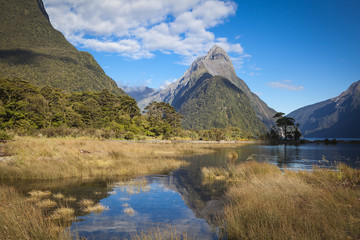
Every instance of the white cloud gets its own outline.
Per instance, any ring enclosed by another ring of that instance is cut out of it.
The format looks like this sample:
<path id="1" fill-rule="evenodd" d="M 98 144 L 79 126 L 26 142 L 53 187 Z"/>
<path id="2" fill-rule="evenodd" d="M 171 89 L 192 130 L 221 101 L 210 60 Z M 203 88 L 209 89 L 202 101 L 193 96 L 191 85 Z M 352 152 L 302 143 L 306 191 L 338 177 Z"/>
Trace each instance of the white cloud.
<path id="1" fill-rule="evenodd" d="M 167 80 L 163 83 L 164 84 L 160 86 L 159 89 L 162 90 L 166 89 L 168 86 L 176 81 L 177 81 L 177 79 L 173 79 L 171 80 Z"/>
<path id="2" fill-rule="evenodd" d="M 229 43 L 226 38 L 218 38 L 209 29 L 222 23 L 236 12 L 237 4 L 232 0 L 112 0 L 44 0 L 45 5 L 51 21 L 55 28 L 61 31 L 69 41 L 78 46 L 105 52 L 115 52 L 127 57 L 136 59 L 153 57 L 153 52 L 158 50 L 167 53 L 174 53 L 184 57 L 186 62 L 206 53 L 216 43 L 230 53 L 243 54 L 243 49 L 240 44 Z"/>
<path id="3" fill-rule="evenodd" d="M 269 85 L 270 87 L 275 88 L 284 89 L 290 91 L 300 91 L 304 89 L 304 87 L 299 85 L 292 84 L 292 81 L 290 80 L 284 80 L 280 82 L 270 82 Z"/>

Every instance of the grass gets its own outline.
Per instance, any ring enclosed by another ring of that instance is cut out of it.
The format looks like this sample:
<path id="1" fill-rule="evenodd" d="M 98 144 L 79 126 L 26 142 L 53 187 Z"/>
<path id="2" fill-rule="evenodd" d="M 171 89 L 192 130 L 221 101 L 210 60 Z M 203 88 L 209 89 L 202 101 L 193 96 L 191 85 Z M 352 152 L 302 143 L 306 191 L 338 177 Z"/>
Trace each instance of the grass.
<path id="1" fill-rule="evenodd" d="M 51 219 L 55 220 L 64 221 L 72 221 L 75 217 L 74 213 L 75 213 L 74 209 L 67 207 L 61 207 L 56 209 L 51 216 Z"/>
<path id="2" fill-rule="evenodd" d="M 226 205 L 219 220 L 228 239 L 360 239 L 360 171 L 340 164 L 335 171 L 316 167 L 311 171 L 281 171 L 277 166 L 253 161 L 257 156 L 251 156 L 246 163 L 235 164 L 236 154 L 230 153 L 225 168 L 206 167 L 202 169 L 203 183 L 215 185 L 220 182 L 226 186 Z M 14 142 L 6 143 L 6 150 L 14 156 L 0 165 L 2 179 L 14 175 L 13 179 L 54 178 L 77 177 L 82 178 L 103 177 L 106 172 L 110 177 L 119 176 L 138 176 L 165 171 L 184 164 L 177 158 L 186 152 L 203 153 L 210 151 L 208 145 L 140 143 L 108 142 L 78 139 L 52 139 L 16 138 Z M 28 193 L 28 199 L 18 194 L 12 188 L 0 187 L 0 239 L 72 239 L 68 235 L 61 235 L 61 224 L 74 218 L 74 210 L 63 205 L 64 201 L 73 197 L 55 193 L 34 190 Z M 158 228 L 151 231 L 134 235 L 132 239 L 188 239 L 187 233 L 177 233 L 175 229 Z M 87 212 L 101 212 L 107 208 L 90 200 L 84 199 L 75 203 Z M 145 178 L 139 178 L 131 184 L 130 192 L 146 191 L 148 184 Z M 130 206 L 123 204 L 124 211 L 131 215 L 136 213 Z M 174 165 L 164 166 L 172 162 Z"/>
<path id="3" fill-rule="evenodd" d="M 339 165 L 337 171 L 322 169 L 315 167 L 313 171 L 289 171 L 282 172 L 274 165 L 251 161 L 233 167 L 233 176 L 223 169 L 206 169 L 204 176 L 204 184 L 210 181 L 218 181 L 220 175 L 222 181 L 226 181 L 229 187 L 226 196 L 228 203 L 224 210 L 224 215 L 220 217 L 224 224 L 224 230 L 227 234 L 229 239 L 360 239 L 360 171 L 348 167 L 344 165 Z"/>
<path id="4" fill-rule="evenodd" d="M 81 179 L 98 178 L 120 178 L 124 179 L 151 174 L 159 174 L 166 173 L 185 164 L 180 158 L 185 155 L 212 152 L 212 146 L 207 144 L 196 145 L 188 143 L 179 144 L 165 143 L 131 143 L 111 141 L 100 141 L 89 139 L 69 139 L 63 138 L 51 139 L 24 137 L 16 137 L 13 141 L 6 143 L 1 150 L 12 156 L 0 161 L 0 178 L 9 180 L 56 179 L 77 178 Z M 76 198 L 58 193 L 34 190 L 28 193 L 28 198 L 17 193 L 11 188 L 0 186 L 0 209 L 1 213 L 0 220 L 0 239 L 71 239 L 71 234 L 63 232 L 64 224 L 74 219 L 74 209 L 67 207 L 69 202 L 77 202 Z M 84 200 L 77 204 L 81 206 L 82 211 L 100 213 L 108 208 L 105 206 Z M 148 191 L 149 187 L 145 178 L 133 181 L 130 191 Z M 130 215 L 136 213 L 127 208 Z"/>
<path id="5" fill-rule="evenodd" d="M 49 218 L 37 207 L 32 203 L 26 200 L 12 188 L 2 186 L 0 189 L 0 238 L 3 239 L 62 239 L 62 229 Z"/>
<path id="6" fill-rule="evenodd" d="M 97 214 L 99 214 L 106 210 L 109 210 L 109 207 L 103 205 L 99 203 L 94 205 L 89 206 L 84 209 L 84 212 L 91 213 L 91 212 Z"/>
<path id="7" fill-rule="evenodd" d="M 53 208 L 57 206 L 57 203 L 54 201 L 50 199 L 47 199 L 43 200 L 35 204 L 40 208 L 45 210 L 48 209 Z"/>
<path id="8" fill-rule="evenodd" d="M 0 162 L 0 178 L 16 180 L 19 179 L 44 179 L 87 178 L 111 178 L 118 177 L 129 178 L 149 174 L 156 174 L 167 173 L 185 163 L 179 158 L 189 152 L 194 153 L 204 153 L 209 152 L 208 145 L 197 145 L 186 143 L 181 144 L 163 143 L 131 143 L 112 141 L 103 141 L 79 139 L 49 139 L 25 137 L 17 137 L 14 141 L 6 143 L 4 147 L 6 152 L 13 156 L 7 160 Z"/>

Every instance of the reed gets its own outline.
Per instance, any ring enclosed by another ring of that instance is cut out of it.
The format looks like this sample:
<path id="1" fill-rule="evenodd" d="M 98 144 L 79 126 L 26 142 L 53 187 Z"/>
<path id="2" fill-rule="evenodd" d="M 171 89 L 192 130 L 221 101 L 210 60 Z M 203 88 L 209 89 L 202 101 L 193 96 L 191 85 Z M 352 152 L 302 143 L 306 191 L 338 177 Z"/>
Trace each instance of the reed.
<path id="1" fill-rule="evenodd" d="M 249 162 L 237 166 L 232 184 L 227 193 L 229 203 L 224 210 L 224 221 L 229 239 L 357 239 L 360 235 L 360 186 L 359 181 L 360 171 L 344 166 L 339 166 L 337 171 L 316 168 L 312 171 L 286 171 L 282 173 L 269 164 L 264 164 Z"/>
<path id="2" fill-rule="evenodd" d="M 109 210 L 109 207 L 103 205 L 99 203 L 97 204 L 88 206 L 82 210 L 85 212 L 90 213 L 92 213 L 99 214 L 106 210 Z"/>
<path id="3" fill-rule="evenodd" d="M 12 157 L 0 162 L 0 178 L 5 179 L 49 179 L 80 178 L 107 178 L 120 177 L 129 178 L 142 175 L 166 173 L 186 163 L 180 159 L 189 152 L 193 153 L 204 153 L 212 151 L 208 145 L 181 144 L 163 143 L 131 143 L 115 141 L 102 141 L 87 139 L 58 139 L 22 137 L 17 137 L 14 141 L 6 143 L 4 148 Z"/>
<path id="4" fill-rule="evenodd" d="M 51 219 L 56 220 L 62 222 L 72 221 L 75 218 L 74 213 L 75 213 L 74 209 L 67 207 L 62 207 L 55 209 L 51 216 Z"/>
<path id="5" fill-rule="evenodd" d="M 45 210 L 45 211 L 49 209 L 53 208 L 57 206 L 57 203 L 55 201 L 48 199 L 46 199 L 41 201 L 35 204 L 37 205 L 37 206 L 43 210 Z"/>
<path id="6" fill-rule="evenodd" d="M 26 200 L 12 188 L 2 186 L 0 189 L 0 238 L 3 239 L 63 239 L 64 235 L 62 235 L 62 228 L 53 222 L 37 207 L 32 203 Z"/>
<path id="7" fill-rule="evenodd" d="M 79 203 L 80 207 L 84 209 L 93 205 L 94 205 L 94 201 L 89 199 L 82 199 Z"/>

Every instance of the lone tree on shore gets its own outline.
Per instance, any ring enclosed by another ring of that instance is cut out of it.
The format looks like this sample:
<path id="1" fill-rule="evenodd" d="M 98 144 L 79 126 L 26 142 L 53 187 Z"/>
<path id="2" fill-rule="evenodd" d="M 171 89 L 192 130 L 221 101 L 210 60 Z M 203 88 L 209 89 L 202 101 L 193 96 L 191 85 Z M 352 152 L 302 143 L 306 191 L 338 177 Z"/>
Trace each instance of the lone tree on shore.
<path id="1" fill-rule="evenodd" d="M 289 138 L 293 139 L 298 140 L 302 135 L 299 129 L 299 124 L 295 124 L 295 119 L 290 117 L 285 116 L 284 117 L 285 113 L 279 112 L 273 116 L 273 118 L 277 118 L 276 123 L 276 127 L 280 128 L 284 134 L 285 140 L 286 142 Z"/>

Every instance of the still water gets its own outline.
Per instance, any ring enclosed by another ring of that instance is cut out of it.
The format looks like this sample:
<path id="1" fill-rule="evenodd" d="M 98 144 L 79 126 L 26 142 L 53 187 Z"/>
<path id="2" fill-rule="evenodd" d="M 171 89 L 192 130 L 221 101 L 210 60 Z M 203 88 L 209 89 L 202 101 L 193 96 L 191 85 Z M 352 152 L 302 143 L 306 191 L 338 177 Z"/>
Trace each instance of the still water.
<path id="1" fill-rule="evenodd" d="M 174 171 L 168 175 L 154 176 L 123 182 L 96 181 L 88 182 L 75 179 L 71 180 L 40 182 L 21 182 L 13 183 L 20 191 L 27 193 L 33 190 L 48 190 L 54 193 L 61 193 L 66 197 L 73 197 L 78 202 L 69 202 L 65 205 L 74 209 L 78 220 L 71 223 L 69 229 L 76 235 L 90 239 L 117 239 L 130 238 L 134 234 L 174 226 L 179 233 L 186 232 L 190 239 L 227 239 L 222 233 L 221 211 L 224 204 L 223 197 L 227 186 L 223 183 L 208 185 L 202 183 L 201 168 L 213 166 L 225 166 L 227 157 L 231 151 L 238 154 L 237 163 L 243 162 L 249 159 L 274 164 L 283 169 L 287 168 L 297 170 L 310 170 L 315 165 L 332 169 L 337 163 L 341 162 L 360 169 L 360 144 L 342 143 L 325 145 L 321 143 L 313 143 L 303 145 L 246 145 L 235 148 L 221 149 L 211 154 L 187 157 L 188 165 Z M 108 208 L 99 214 L 93 213 L 89 214 L 82 211 L 79 202 L 83 199 L 90 199 Z"/>
<path id="2" fill-rule="evenodd" d="M 166 176 L 152 176 L 146 178 L 146 184 L 141 186 L 135 181 L 114 185 L 108 197 L 104 198 L 99 202 L 110 209 L 98 215 L 92 214 L 80 217 L 78 222 L 72 223 L 71 230 L 89 239 L 117 239 L 130 236 L 135 233 L 161 228 L 168 224 L 175 226 L 178 232 L 187 232 L 189 236 L 199 239 L 213 239 L 226 238 L 225 236 L 219 237 L 221 230 L 218 226 L 222 224 L 217 221 L 223 205 L 222 198 L 226 186 L 221 185 L 208 187 L 202 184 L 201 177 L 201 166 L 221 166 L 225 165 L 227 153 L 234 151 L 239 155 L 237 162 L 243 162 L 252 159 L 257 161 L 275 164 L 281 169 L 288 168 L 296 170 L 310 170 L 315 165 L 332 169 L 337 163 L 342 162 L 356 168 L 360 168 L 360 144 L 340 143 L 335 145 L 315 144 L 298 145 L 248 145 L 230 149 L 222 149 L 212 154 L 188 157 L 190 165 L 179 169 Z"/>

